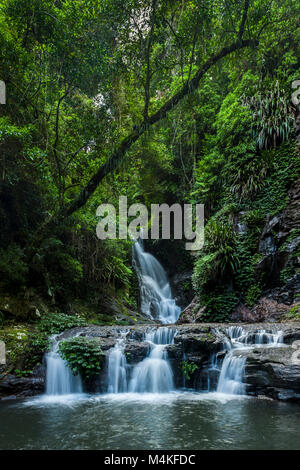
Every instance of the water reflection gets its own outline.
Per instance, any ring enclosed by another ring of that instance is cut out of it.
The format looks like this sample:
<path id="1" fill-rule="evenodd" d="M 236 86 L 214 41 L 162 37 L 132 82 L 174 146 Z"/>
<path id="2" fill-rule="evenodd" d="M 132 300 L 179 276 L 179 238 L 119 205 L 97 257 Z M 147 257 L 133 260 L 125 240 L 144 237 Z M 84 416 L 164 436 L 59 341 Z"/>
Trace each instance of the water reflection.
<path id="1" fill-rule="evenodd" d="M 297 405 L 293 405 L 244 397 L 231 396 L 214 393 L 203 393 L 175 392 L 166 394 L 127 394 L 90 396 L 86 395 L 60 397 L 55 401 L 46 400 L 42 397 L 14 402 L 0 402 L 0 449 L 299 449 L 300 409 Z"/>

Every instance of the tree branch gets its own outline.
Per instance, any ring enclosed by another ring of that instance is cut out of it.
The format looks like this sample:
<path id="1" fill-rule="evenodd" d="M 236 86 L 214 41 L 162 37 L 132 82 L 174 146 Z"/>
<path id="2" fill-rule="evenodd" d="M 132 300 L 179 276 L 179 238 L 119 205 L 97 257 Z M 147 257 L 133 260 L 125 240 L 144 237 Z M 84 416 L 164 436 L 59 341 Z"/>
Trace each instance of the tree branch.
<path id="1" fill-rule="evenodd" d="M 147 123 L 143 122 L 139 127 L 135 126 L 133 131 L 127 137 L 122 140 L 117 149 L 113 152 L 111 156 L 99 169 L 92 177 L 85 187 L 83 188 L 78 197 L 65 208 L 66 209 L 57 216 L 64 219 L 72 214 L 83 206 L 94 192 L 102 180 L 110 173 L 115 170 L 126 153 L 131 147 L 146 130 L 147 126 L 151 126 L 165 118 L 168 112 L 174 108 L 183 98 L 194 91 L 198 86 L 201 79 L 207 71 L 221 59 L 230 54 L 245 47 L 253 47 L 258 45 L 258 41 L 253 39 L 248 39 L 235 42 L 229 46 L 225 47 L 218 53 L 209 58 L 198 70 L 191 80 L 186 82 L 160 109 L 149 117 Z"/>

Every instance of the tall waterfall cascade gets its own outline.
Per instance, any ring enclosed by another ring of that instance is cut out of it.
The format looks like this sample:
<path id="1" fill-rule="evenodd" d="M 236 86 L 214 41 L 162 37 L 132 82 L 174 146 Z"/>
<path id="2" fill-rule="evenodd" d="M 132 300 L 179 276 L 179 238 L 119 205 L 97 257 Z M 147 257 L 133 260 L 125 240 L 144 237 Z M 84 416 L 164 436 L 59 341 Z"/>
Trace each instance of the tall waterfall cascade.
<path id="1" fill-rule="evenodd" d="M 47 353 L 45 357 L 46 363 L 46 395 L 66 395 L 76 393 L 82 393 L 82 383 L 80 375 L 74 376 L 67 364 L 61 357 L 58 352 L 60 335 L 53 335 L 51 339 L 52 346 L 51 351 Z"/>
<path id="2" fill-rule="evenodd" d="M 259 330 L 256 332 L 246 332 L 242 327 L 232 326 L 226 329 L 227 337 L 224 342 L 224 347 L 227 351 L 221 367 L 217 388 L 217 392 L 228 394 L 233 394 L 244 395 L 246 386 L 243 381 L 245 371 L 246 357 L 242 354 L 245 349 L 252 349 L 261 345 L 276 346 L 283 346 L 283 339 L 282 332 L 270 333 L 263 330 Z"/>
<path id="3" fill-rule="evenodd" d="M 141 307 L 141 312 L 151 319 L 156 319 L 165 324 L 174 324 L 178 319 L 181 311 L 179 306 L 177 306 L 175 300 L 172 296 L 171 287 L 164 269 L 157 259 L 152 254 L 144 252 L 143 242 L 140 238 L 133 246 L 133 264 L 136 270 L 138 277 L 140 289 Z"/>

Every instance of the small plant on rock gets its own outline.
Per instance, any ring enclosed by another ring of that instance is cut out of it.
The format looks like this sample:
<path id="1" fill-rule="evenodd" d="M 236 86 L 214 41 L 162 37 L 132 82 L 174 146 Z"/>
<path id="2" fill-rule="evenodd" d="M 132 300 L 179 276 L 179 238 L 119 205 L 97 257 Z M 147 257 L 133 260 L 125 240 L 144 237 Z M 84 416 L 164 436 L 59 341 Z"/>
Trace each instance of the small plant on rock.
<path id="1" fill-rule="evenodd" d="M 198 366 L 193 362 L 191 362 L 186 360 L 181 362 L 180 366 L 183 372 L 184 376 L 186 380 L 190 380 L 191 377 L 198 368 Z"/>

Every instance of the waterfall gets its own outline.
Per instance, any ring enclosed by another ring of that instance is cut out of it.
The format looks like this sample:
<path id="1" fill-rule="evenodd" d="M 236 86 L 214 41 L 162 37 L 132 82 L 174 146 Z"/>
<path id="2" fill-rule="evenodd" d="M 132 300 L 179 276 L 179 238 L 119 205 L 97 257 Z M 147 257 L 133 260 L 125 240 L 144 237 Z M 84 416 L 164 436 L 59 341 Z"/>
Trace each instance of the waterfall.
<path id="1" fill-rule="evenodd" d="M 233 352 L 229 352 L 224 359 L 221 370 L 217 388 L 217 392 L 228 394 L 236 394 L 243 395 L 245 392 L 245 386 L 242 381 L 244 373 L 244 369 L 246 358 L 239 356 L 233 356 Z"/>
<path id="2" fill-rule="evenodd" d="M 46 363 L 46 395 L 65 395 L 75 393 L 82 393 L 82 384 L 80 375 L 74 376 L 67 364 L 61 357 L 58 352 L 59 344 L 59 335 L 55 335 L 51 337 L 52 346 L 51 351 L 47 353 L 45 357 Z"/>
<path id="3" fill-rule="evenodd" d="M 139 279 L 141 303 L 141 311 L 151 319 L 156 319 L 165 324 L 176 323 L 180 314 L 180 310 L 172 296 L 170 284 L 168 280 L 166 272 L 156 258 L 152 255 L 144 251 L 142 240 L 140 238 L 133 246 L 133 264 L 136 270 Z"/>
<path id="4" fill-rule="evenodd" d="M 151 348 L 148 357 L 135 366 L 129 386 L 129 391 L 137 393 L 165 393 L 174 390 L 173 373 L 167 358 L 167 353 L 164 348 L 168 344 L 173 344 L 176 333 L 176 330 L 165 327 L 162 327 L 155 330 L 152 330 L 145 335 L 145 340 L 149 342 Z"/>
<path id="5" fill-rule="evenodd" d="M 260 345 L 281 346 L 283 343 L 283 335 L 281 331 L 274 333 L 261 330 L 247 333 L 242 327 L 232 326 L 226 329 L 226 333 L 227 337 L 224 342 L 224 346 L 227 351 L 227 353 L 223 361 L 217 387 L 217 392 L 229 394 L 234 394 L 245 395 L 245 385 L 243 382 L 246 361 L 246 357 L 241 353 L 246 349 L 251 349 Z"/>
<path id="6" fill-rule="evenodd" d="M 109 352 L 108 359 L 108 393 L 122 393 L 127 392 L 127 364 L 126 357 L 124 352 L 125 344 L 125 338 L 128 332 L 121 333 L 121 337 L 115 345 Z"/>

